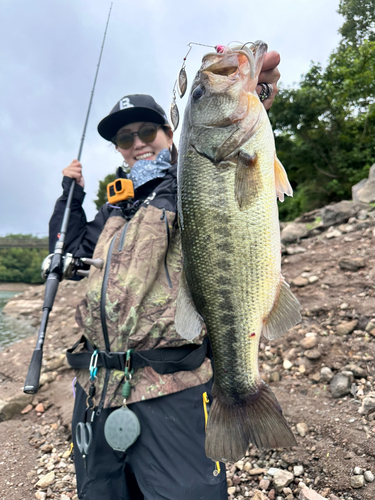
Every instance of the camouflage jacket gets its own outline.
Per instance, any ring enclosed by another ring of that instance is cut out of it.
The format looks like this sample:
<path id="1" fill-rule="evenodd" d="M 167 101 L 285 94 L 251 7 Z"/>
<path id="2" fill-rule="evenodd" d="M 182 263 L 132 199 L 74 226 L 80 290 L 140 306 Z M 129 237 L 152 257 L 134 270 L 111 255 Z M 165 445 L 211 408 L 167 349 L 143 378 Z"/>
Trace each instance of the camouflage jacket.
<path id="1" fill-rule="evenodd" d="M 181 346 L 192 343 L 180 337 L 175 330 L 174 321 L 177 292 L 182 265 L 182 255 L 179 231 L 176 224 L 176 210 L 175 173 L 171 169 L 166 177 L 143 204 L 129 223 L 115 212 L 107 221 L 97 243 L 93 257 L 103 259 L 105 263 L 103 269 L 91 268 L 88 280 L 86 298 L 78 305 L 76 320 L 84 330 L 84 335 L 96 349 L 125 352 L 129 349 L 147 350 Z M 161 376 L 149 366 L 136 370 L 131 381 L 132 389 L 128 403 L 166 395 L 205 383 L 212 377 L 211 363 L 207 357 L 200 367 L 192 371 L 182 371 Z M 122 389 L 125 372 L 100 368 L 97 375 L 95 403 L 103 407 L 120 406 L 123 400 Z M 103 280 L 107 261 L 109 261 L 105 299 L 105 319 L 107 334 L 102 329 L 100 308 Z M 78 382 L 88 391 L 88 369 L 77 370 Z M 206 332 L 202 331 L 201 335 L 194 340 L 193 344 L 202 344 Z M 171 170 L 174 182 L 171 189 Z M 172 287 L 168 285 L 168 272 Z"/>

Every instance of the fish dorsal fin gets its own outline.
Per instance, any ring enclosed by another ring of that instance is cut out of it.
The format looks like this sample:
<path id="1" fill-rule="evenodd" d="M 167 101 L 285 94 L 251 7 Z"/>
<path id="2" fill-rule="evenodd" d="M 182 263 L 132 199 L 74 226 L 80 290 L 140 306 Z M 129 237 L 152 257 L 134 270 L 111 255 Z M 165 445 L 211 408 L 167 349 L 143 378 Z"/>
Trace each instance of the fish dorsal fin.
<path id="1" fill-rule="evenodd" d="M 197 311 L 187 284 L 184 269 L 182 272 L 177 295 L 177 299 L 175 319 L 175 324 L 176 330 L 179 335 L 187 340 L 192 340 L 198 336 L 201 333 L 203 322 L 202 318 Z"/>
<path id="2" fill-rule="evenodd" d="M 291 291 L 289 286 L 281 275 L 281 280 L 278 294 L 273 307 L 270 313 L 264 322 L 262 334 L 268 339 L 275 339 L 280 337 L 287 331 L 302 320 L 300 312 L 300 305 L 297 299 Z"/>
<path id="3" fill-rule="evenodd" d="M 251 155 L 242 150 L 239 151 L 239 152 L 235 178 L 235 195 L 240 211 L 249 208 L 251 204 L 258 195 L 261 185 L 260 169 L 257 163 L 257 155 Z"/>
<path id="4" fill-rule="evenodd" d="M 280 161 L 275 154 L 274 166 L 275 176 L 275 182 L 276 192 L 277 196 L 282 203 L 284 200 L 284 193 L 288 196 L 293 196 L 293 190 L 289 182 L 286 171 Z"/>

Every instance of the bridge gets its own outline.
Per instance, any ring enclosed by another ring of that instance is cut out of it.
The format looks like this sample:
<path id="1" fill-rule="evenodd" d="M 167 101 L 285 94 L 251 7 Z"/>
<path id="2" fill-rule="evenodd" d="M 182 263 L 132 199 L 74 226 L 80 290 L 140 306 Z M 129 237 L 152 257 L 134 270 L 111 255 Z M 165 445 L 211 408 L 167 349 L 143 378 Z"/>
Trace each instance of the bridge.
<path id="1" fill-rule="evenodd" d="M 48 238 L 24 238 L 0 237 L 0 248 L 31 248 L 44 249 L 48 250 Z"/>

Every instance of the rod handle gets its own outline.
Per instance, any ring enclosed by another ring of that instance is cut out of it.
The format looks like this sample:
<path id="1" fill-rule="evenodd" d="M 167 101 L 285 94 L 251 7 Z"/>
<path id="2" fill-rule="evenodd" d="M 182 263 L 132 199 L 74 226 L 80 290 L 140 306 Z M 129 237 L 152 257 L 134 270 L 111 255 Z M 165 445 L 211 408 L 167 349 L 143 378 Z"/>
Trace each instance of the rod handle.
<path id="1" fill-rule="evenodd" d="M 23 390 L 24 393 L 29 394 L 36 394 L 39 388 L 39 383 L 42 361 L 43 355 L 43 351 L 40 349 L 35 349 L 33 353 Z"/>

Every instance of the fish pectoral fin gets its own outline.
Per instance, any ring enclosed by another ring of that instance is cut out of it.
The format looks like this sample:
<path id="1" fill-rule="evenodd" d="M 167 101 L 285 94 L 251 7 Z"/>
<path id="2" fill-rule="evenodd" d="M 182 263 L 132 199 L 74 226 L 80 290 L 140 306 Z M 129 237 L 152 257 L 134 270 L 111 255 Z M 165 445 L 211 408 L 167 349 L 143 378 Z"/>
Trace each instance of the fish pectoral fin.
<path id="1" fill-rule="evenodd" d="M 287 331 L 301 321 L 302 319 L 300 312 L 300 305 L 297 299 L 291 291 L 289 286 L 286 282 L 282 276 L 278 295 L 276 299 L 273 307 L 270 313 L 264 322 L 262 333 L 268 339 L 275 339 L 280 337 Z"/>
<path id="2" fill-rule="evenodd" d="M 286 171 L 280 161 L 275 154 L 274 168 L 275 172 L 275 184 L 277 197 L 279 198 L 279 201 L 284 202 L 284 193 L 288 196 L 293 196 L 293 190 L 289 182 Z"/>
<path id="3" fill-rule="evenodd" d="M 177 295 L 177 299 L 175 319 L 175 324 L 176 330 L 179 335 L 187 340 L 192 340 L 198 336 L 202 332 L 203 319 L 196 310 L 191 294 L 186 281 L 185 272 L 182 271 Z"/>
<path id="4" fill-rule="evenodd" d="M 241 149 L 239 152 L 235 178 L 235 196 L 240 210 L 247 209 L 258 195 L 261 185 L 260 169 L 257 163 L 257 154 L 251 155 Z"/>

